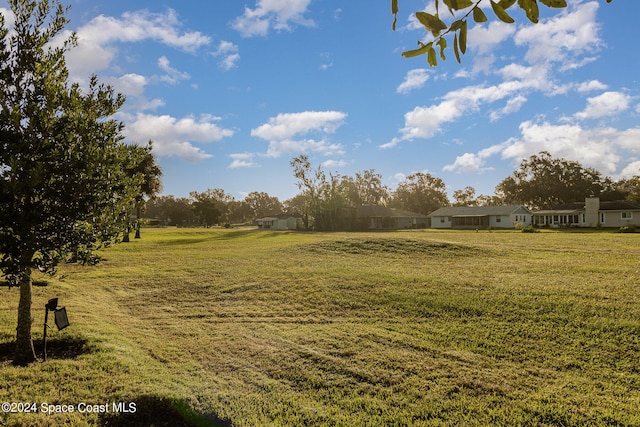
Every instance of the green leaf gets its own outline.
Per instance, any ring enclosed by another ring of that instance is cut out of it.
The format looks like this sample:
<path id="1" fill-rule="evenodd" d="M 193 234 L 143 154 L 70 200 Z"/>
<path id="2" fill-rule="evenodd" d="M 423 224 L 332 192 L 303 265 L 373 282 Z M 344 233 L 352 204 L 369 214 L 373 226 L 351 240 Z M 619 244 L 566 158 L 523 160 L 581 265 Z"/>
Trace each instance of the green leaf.
<path id="1" fill-rule="evenodd" d="M 506 9 L 510 8 L 514 3 L 515 5 L 516 0 L 500 0 L 498 3 L 499 6 L 506 10 Z"/>
<path id="2" fill-rule="evenodd" d="M 534 23 L 538 23 L 539 15 L 539 11 L 538 6 L 536 0 L 518 0 L 518 4 L 520 8 L 524 10 L 529 20 Z"/>
<path id="3" fill-rule="evenodd" d="M 432 43 L 428 43 L 430 44 L 427 44 L 428 50 L 427 56 L 427 60 L 430 66 L 433 67 L 437 66 L 437 59 L 436 52 L 432 45 Z"/>
<path id="4" fill-rule="evenodd" d="M 555 8 L 566 8 L 567 4 L 566 0 L 540 0 L 541 3 L 548 7 Z"/>
<path id="5" fill-rule="evenodd" d="M 447 25 L 436 15 L 432 15 L 426 12 L 416 12 L 416 17 L 425 27 L 429 31 L 433 33 L 438 33 L 443 30 L 447 29 Z"/>
<path id="6" fill-rule="evenodd" d="M 411 58 L 419 56 L 427 53 L 429 48 L 429 45 L 422 45 L 420 48 L 413 50 L 406 51 L 402 53 L 402 56 L 406 58 Z"/>
<path id="7" fill-rule="evenodd" d="M 460 51 L 464 54 L 466 53 L 467 35 L 467 22 L 463 20 L 463 24 L 460 30 L 459 45 L 460 43 Z"/>
<path id="8" fill-rule="evenodd" d="M 469 7 L 473 5 L 473 4 L 472 0 L 444 0 L 444 2 L 448 7 L 450 11 L 456 10 L 461 10 Z"/>
<path id="9" fill-rule="evenodd" d="M 440 56 L 442 60 L 446 60 L 446 58 L 444 52 L 447 46 L 447 42 L 445 38 L 443 38 L 443 37 L 439 39 L 436 44 L 440 47 Z"/>
<path id="10" fill-rule="evenodd" d="M 455 32 L 456 31 L 460 30 L 463 24 L 463 20 L 456 20 L 450 24 L 449 31 Z"/>
<path id="11" fill-rule="evenodd" d="M 480 23 L 487 22 L 488 18 L 487 17 L 480 7 L 475 7 L 473 10 L 473 18 L 476 23 Z"/>
<path id="12" fill-rule="evenodd" d="M 454 43 L 453 48 L 454 46 L 454 52 L 456 59 L 458 63 L 461 63 L 459 50 L 458 45 L 458 41 L 457 34 L 454 34 Z"/>
<path id="13" fill-rule="evenodd" d="M 398 10 L 398 0 L 392 0 L 391 4 L 392 12 L 393 16 L 394 14 L 394 18 L 392 26 L 392 30 L 395 31 L 396 29 L 397 18 Z"/>
<path id="14" fill-rule="evenodd" d="M 497 17 L 502 21 L 506 23 L 513 23 L 515 22 L 513 18 L 509 15 L 507 13 L 503 7 L 491 0 L 490 2 L 493 10 Z"/>

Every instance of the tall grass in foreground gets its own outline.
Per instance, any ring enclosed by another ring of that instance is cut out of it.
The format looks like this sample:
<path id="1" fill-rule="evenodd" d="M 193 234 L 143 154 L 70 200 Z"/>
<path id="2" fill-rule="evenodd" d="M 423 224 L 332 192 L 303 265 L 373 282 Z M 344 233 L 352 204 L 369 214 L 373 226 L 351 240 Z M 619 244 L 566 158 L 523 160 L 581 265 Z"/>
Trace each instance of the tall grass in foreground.
<path id="1" fill-rule="evenodd" d="M 64 331 L 50 333 L 50 361 L 18 369 L 9 364 L 18 296 L 15 289 L 0 288 L 0 401 L 59 404 L 135 402 L 136 413 L 0 414 L 0 425 L 169 425 L 518 426 L 640 426 L 640 238 L 633 234 L 418 231 L 387 233 L 343 233 L 321 234 L 243 230 L 200 230 L 168 229 L 144 231 L 142 239 L 105 250 L 103 263 L 96 267 L 65 266 L 66 279 L 35 290 L 35 333 L 40 339 L 45 302 L 56 295 L 66 307 L 72 325 Z"/>

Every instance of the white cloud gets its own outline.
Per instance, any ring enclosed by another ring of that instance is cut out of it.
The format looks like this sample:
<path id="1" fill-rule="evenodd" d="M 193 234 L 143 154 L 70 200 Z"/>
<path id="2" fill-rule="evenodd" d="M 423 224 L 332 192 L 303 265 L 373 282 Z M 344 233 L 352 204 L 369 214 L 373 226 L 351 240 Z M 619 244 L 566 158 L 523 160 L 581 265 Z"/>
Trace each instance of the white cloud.
<path id="1" fill-rule="evenodd" d="M 277 157 L 287 152 L 317 152 L 325 155 L 342 154 L 343 150 L 341 145 L 332 143 L 325 139 L 326 135 L 332 133 L 343 124 L 347 114 L 342 112 L 334 111 L 305 111 L 307 112 L 280 114 L 275 117 L 270 118 L 268 122 L 251 131 L 251 135 L 269 141 L 267 155 L 271 157 Z M 319 133 L 324 136 L 319 140 L 304 137 L 310 133 Z"/>
<path id="2" fill-rule="evenodd" d="M 165 105 L 164 101 L 157 99 L 148 100 L 144 95 L 145 88 L 149 82 L 149 79 L 141 75 L 133 73 L 129 73 L 118 77 L 107 77 L 103 78 L 103 82 L 113 87 L 116 92 L 127 96 L 127 102 L 122 109 L 128 110 L 135 109 L 140 111 L 149 110 L 154 110 Z"/>
<path id="3" fill-rule="evenodd" d="M 462 155 L 457 157 L 453 164 L 444 166 L 443 171 L 454 171 L 468 173 L 476 173 L 484 170 L 484 159 L 478 155 L 471 153 L 465 153 Z"/>
<path id="4" fill-rule="evenodd" d="M 419 138 L 426 139 L 431 138 L 441 131 L 443 126 L 458 119 L 468 112 L 477 110 L 484 104 L 491 103 L 509 97 L 513 97 L 501 111 L 503 115 L 514 111 L 523 104 L 526 98 L 516 95 L 521 91 L 529 89 L 538 85 L 538 81 L 518 81 L 514 80 L 504 82 L 497 85 L 489 86 L 480 85 L 476 86 L 469 86 L 447 93 L 443 98 L 443 102 L 426 107 L 420 106 L 405 114 L 405 127 L 400 129 L 401 137 L 393 139 L 389 142 L 380 146 L 380 148 L 391 148 L 403 141 Z"/>
<path id="5" fill-rule="evenodd" d="M 185 72 L 182 72 L 172 67 L 169 60 L 166 56 L 163 56 L 158 59 L 158 67 L 167 74 L 160 76 L 160 80 L 166 83 L 175 84 L 182 80 L 187 80 L 191 78 L 189 74 Z"/>
<path id="6" fill-rule="evenodd" d="M 4 17 L 5 23 L 5 28 L 13 28 L 14 26 L 15 20 L 15 16 L 11 10 L 9 9 L 4 8 L 0 8 L 0 15 L 1 13 Z"/>
<path id="7" fill-rule="evenodd" d="M 599 6 L 597 2 L 591 0 L 590 2 L 574 4 L 572 8 L 562 12 L 557 16 L 534 25 L 529 25 L 517 31 L 514 40 L 517 45 L 525 45 L 529 48 L 524 58 L 530 63 L 560 62 L 563 69 L 571 69 L 584 64 L 584 59 L 577 59 L 579 55 L 593 51 L 603 43 L 599 38 L 599 27 L 596 21 L 596 13 Z"/>
<path id="8" fill-rule="evenodd" d="M 524 95 L 517 95 L 516 96 L 508 100 L 506 106 L 499 110 L 493 111 L 490 115 L 490 121 L 495 121 L 505 116 L 519 111 L 523 104 L 526 103 L 527 99 Z"/>
<path id="9" fill-rule="evenodd" d="M 251 9 L 246 7 L 243 15 L 235 19 L 232 23 L 232 27 L 239 32 L 243 37 L 266 36 L 271 29 L 280 30 L 290 30 L 293 24 L 305 26 L 314 26 L 315 22 L 304 17 L 312 0 L 257 0 L 255 9 Z"/>
<path id="10" fill-rule="evenodd" d="M 495 145 L 479 151 L 477 154 L 471 153 L 465 153 L 462 155 L 457 157 L 453 164 L 447 165 L 443 167 L 443 171 L 448 171 L 462 173 L 479 173 L 494 169 L 490 167 L 485 167 L 486 159 L 502 151 L 505 145 L 504 143 Z"/>
<path id="11" fill-rule="evenodd" d="M 597 80 L 592 80 L 590 81 L 581 83 L 578 85 L 576 90 L 579 92 L 582 92 L 597 91 L 609 89 L 607 85 Z"/>
<path id="12" fill-rule="evenodd" d="M 325 71 L 332 67 L 333 67 L 334 64 L 331 53 L 327 52 L 324 52 L 320 54 L 322 61 L 321 65 L 319 67 L 320 70 Z"/>
<path id="13" fill-rule="evenodd" d="M 600 82 L 594 81 L 578 86 L 574 83 L 558 83 L 558 68 L 578 64 L 585 54 L 597 50 L 601 43 L 595 18 L 598 2 L 589 1 L 560 12 L 557 16 L 534 25 L 528 25 L 520 28 L 492 22 L 489 26 L 474 26 L 470 31 L 470 39 L 477 38 L 477 43 L 473 49 L 476 53 L 474 71 L 482 70 L 501 79 L 501 83 L 469 86 L 449 92 L 442 97 L 439 102 L 428 106 L 418 106 L 405 114 L 405 126 L 399 130 L 399 135 L 379 148 L 391 148 L 404 141 L 420 138 L 429 139 L 441 132 L 446 124 L 453 123 L 469 113 L 477 112 L 500 100 L 507 99 L 506 105 L 489 113 L 489 120 L 494 121 L 520 110 L 527 101 L 531 92 L 541 92 L 548 96 L 564 94 L 576 87 L 584 91 L 602 87 Z M 526 48 L 527 66 L 514 61 L 494 71 L 490 70 L 495 59 L 489 52 L 496 46 L 512 36 L 515 43 Z M 612 106 L 601 100 L 583 113 L 586 117 L 604 113 L 606 107 L 613 111 Z M 466 161 L 472 160 L 467 156 Z"/>
<path id="14" fill-rule="evenodd" d="M 145 86 L 149 83 L 146 77 L 135 73 L 129 73 L 131 74 L 126 74 L 118 78 L 109 78 L 105 79 L 105 82 L 110 85 L 119 93 L 121 93 L 127 96 L 133 96 L 137 97 L 143 95 Z"/>
<path id="15" fill-rule="evenodd" d="M 213 55 L 217 57 L 221 58 L 218 64 L 223 70 L 228 71 L 236 67 L 237 63 L 240 59 L 239 50 L 238 46 L 231 42 L 225 41 L 221 41 Z"/>
<path id="16" fill-rule="evenodd" d="M 512 138 L 502 151 L 502 157 L 519 160 L 541 151 L 548 151 L 554 156 L 578 161 L 586 166 L 593 167 L 606 173 L 615 171 L 617 163 L 620 159 L 615 141 L 615 135 L 619 132 L 611 128 L 586 129 L 576 125 L 554 125 L 547 122 L 539 124 L 528 121 L 520 124 L 521 138 Z"/>
<path id="17" fill-rule="evenodd" d="M 414 90 L 421 89 L 425 84 L 429 78 L 429 70 L 422 68 L 409 70 L 404 81 L 398 86 L 396 91 L 399 93 L 406 94 Z"/>
<path id="18" fill-rule="evenodd" d="M 487 159 L 499 153 L 503 159 L 512 159 L 516 162 L 542 151 L 548 151 L 552 156 L 577 161 L 587 167 L 592 167 L 606 174 L 612 174 L 617 170 L 619 163 L 631 153 L 640 153 L 640 146 L 637 142 L 640 137 L 640 127 L 620 130 L 611 127 L 585 128 L 577 124 L 555 125 L 547 122 L 537 123 L 526 121 L 520 125 L 520 136 L 489 147 L 480 151 L 476 154 L 468 153 L 458 157 L 453 164 L 445 166 L 445 170 L 472 173 L 480 172 L 486 170 L 485 165 Z M 626 167 L 623 173 L 630 173 Z"/>
<path id="19" fill-rule="evenodd" d="M 200 143 L 215 142 L 234 135 L 232 130 L 221 128 L 216 123 L 221 119 L 206 114 L 197 119 L 190 117 L 185 117 L 180 119 L 167 115 L 151 115 L 139 113 L 134 117 L 124 117 L 125 126 L 124 135 L 129 141 L 143 143 L 151 139 L 154 143 L 154 151 L 160 156 L 173 156 L 192 161 L 198 161 L 212 156 L 192 144 L 195 142 Z"/>
<path id="20" fill-rule="evenodd" d="M 490 53 L 496 46 L 511 37 L 516 31 L 514 25 L 504 23 L 496 20 L 489 23 L 489 25 L 476 25 L 468 31 L 469 48 L 474 49 L 478 54 L 483 55 Z"/>
<path id="21" fill-rule="evenodd" d="M 631 178 L 635 176 L 640 176 L 640 161 L 634 161 L 627 165 L 620 173 L 618 177 L 622 179 L 627 179 Z"/>
<path id="22" fill-rule="evenodd" d="M 587 99 L 587 107 L 582 111 L 575 114 L 575 117 L 579 119 L 586 119 L 597 118 L 616 115 L 628 109 L 631 100 L 630 96 L 620 92 L 608 91 L 600 95 L 593 97 Z"/>
<path id="23" fill-rule="evenodd" d="M 135 43 L 147 40 L 152 40 L 168 46 L 192 53 L 211 42 L 211 38 L 199 32 L 189 31 L 184 32 L 180 30 L 181 25 L 175 11 L 170 9 L 164 13 L 152 13 L 148 11 L 126 12 L 118 18 L 101 15 L 95 18 L 77 30 L 78 46 L 67 53 L 67 63 L 71 72 L 72 76 L 84 76 L 111 67 L 118 53 L 117 43 Z M 70 31 L 62 31 L 55 42 L 59 44 L 70 36 Z"/>
<path id="24" fill-rule="evenodd" d="M 343 167 L 347 165 L 347 162 L 343 160 L 335 160 L 331 159 L 326 161 L 321 164 L 322 167 L 326 169 L 333 168 L 338 168 Z"/>
<path id="25" fill-rule="evenodd" d="M 229 157 L 234 160 L 232 162 L 228 167 L 230 169 L 255 167 L 259 165 L 254 161 L 256 153 L 236 153 L 234 154 L 230 154 Z"/>
<path id="26" fill-rule="evenodd" d="M 268 123 L 262 125 L 252 131 L 252 135 L 268 140 L 279 139 L 287 139 L 299 134 L 305 134 L 311 131 L 320 131 L 326 133 L 333 133 L 343 122 L 346 117 L 346 113 L 335 111 L 308 111 L 297 113 L 289 113 L 279 114 L 275 117 L 270 118 Z"/>

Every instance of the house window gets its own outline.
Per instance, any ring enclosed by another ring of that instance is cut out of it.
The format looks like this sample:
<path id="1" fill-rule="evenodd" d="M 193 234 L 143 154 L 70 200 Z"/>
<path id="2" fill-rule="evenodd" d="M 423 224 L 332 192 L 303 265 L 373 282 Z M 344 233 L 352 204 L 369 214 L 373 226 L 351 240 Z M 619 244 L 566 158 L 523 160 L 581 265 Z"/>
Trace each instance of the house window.
<path id="1" fill-rule="evenodd" d="M 632 213 L 633 212 L 621 212 L 621 219 L 626 220 L 631 220 L 633 218 Z"/>
<path id="2" fill-rule="evenodd" d="M 441 223 L 445 223 L 448 219 L 448 217 L 440 217 L 440 221 Z"/>
<path id="3" fill-rule="evenodd" d="M 496 216 L 496 223 L 500 223 L 501 221 L 501 216 Z"/>

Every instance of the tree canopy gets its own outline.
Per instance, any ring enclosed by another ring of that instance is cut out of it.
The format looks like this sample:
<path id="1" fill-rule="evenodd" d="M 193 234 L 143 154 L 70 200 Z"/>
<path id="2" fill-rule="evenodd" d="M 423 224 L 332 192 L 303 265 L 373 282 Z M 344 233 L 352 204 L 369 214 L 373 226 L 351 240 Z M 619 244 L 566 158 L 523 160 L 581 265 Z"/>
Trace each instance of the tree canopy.
<path id="1" fill-rule="evenodd" d="M 429 214 L 441 207 L 448 206 L 449 202 L 446 192 L 446 185 L 442 179 L 435 177 L 428 173 L 417 172 L 410 175 L 403 181 L 398 186 L 394 194 L 392 206 L 418 213 Z"/>
<path id="2" fill-rule="evenodd" d="M 94 75 L 84 90 L 77 84 L 69 84 L 64 53 L 76 44 L 73 36 L 58 48 L 51 43 L 67 24 L 66 9 L 56 0 L 8 0 L 16 21 L 10 30 L 0 14 L 0 269 L 8 285 L 20 286 L 15 364 L 27 364 L 35 359 L 31 333 L 31 272 L 35 269 L 54 275 L 59 262 L 70 260 L 91 263 L 98 261 L 94 250 L 114 242 L 128 220 L 133 202 L 140 193 L 144 177 L 139 173 L 128 173 L 137 167 L 141 158 L 122 141 L 123 124 L 111 118 L 124 103 L 124 97 L 115 93 L 111 87 L 100 84 Z"/>
<path id="3" fill-rule="evenodd" d="M 544 151 L 522 161 L 518 170 L 498 184 L 496 191 L 506 203 L 513 203 L 524 204 L 533 209 L 548 209 L 558 205 L 582 200 L 586 197 L 603 195 L 607 199 L 607 193 L 613 192 L 613 182 L 598 171 L 592 168 L 585 168 L 580 163 L 560 158 L 553 158 L 550 153 Z M 613 199 L 623 195 L 614 194 Z"/>
<path id="4" fill-rule="evenodd" d="M 438 56 L 443 60 L 447 59 L 445 53 L 448 46 L 447 38 L 453 34 L 452 46 L 456 62 L 461 63 L 461 56 L 466 52 L 468 36 L 468 21 L 470 16 L 477 23 L 483 23 L 489 20 L 486 14 L 480 6 L 483 0 L 435 0 L 436 13 L 432 14 L 422 11 L 415 12 L 416 18 L 432 36 L 433 40 L 426 43 L 418 41 L 419 48 L 401 53 L 406 58 L 410 58 L 425 55 L 430 66 L 437 66 Z M 561 9 L 567 7 L 567 0 L 489 0 L 492 11 L 496 18 L 505 23 L 512 24 L 516 22 L 512 15 L 513 6 L 517 5 L 524 13 L 527 19 L 534 24 L 538 23 L 540 14 L 539 3 L 549 8 Z M 397 16 L 399 12 L 399 0 L 391 0 L 391 10 L 394 17 L 392 27 L 395 32 L 397 21 Z M 443 20 L 440 13 L 445 7 L 452 17 L 449 23 Z M 606 0 L 608 4 L 614 0 Z"/>

